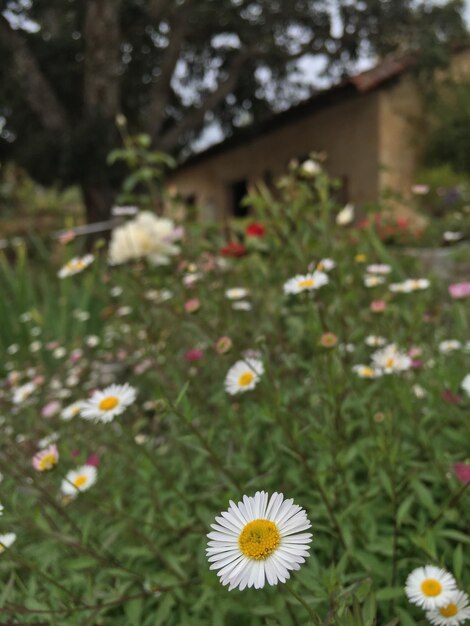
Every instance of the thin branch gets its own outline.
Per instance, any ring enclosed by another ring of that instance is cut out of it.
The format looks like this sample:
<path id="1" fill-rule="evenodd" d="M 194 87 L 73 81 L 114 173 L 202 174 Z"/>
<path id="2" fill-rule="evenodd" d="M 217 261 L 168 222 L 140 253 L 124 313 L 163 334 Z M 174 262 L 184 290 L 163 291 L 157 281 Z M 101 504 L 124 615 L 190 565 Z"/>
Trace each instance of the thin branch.
<path id="1" fill-rule="evenodd" d="M 171 90 L 171 84 L 174 73 L 180 54 L 186 31 L 185 21 L 180 20 L 175 20 L 171 26 L 171 32 L 169 42 L 161 67 L 161 74 L 158 80 L 154 84 L 152 88 L 150 103 L 146 113 L 148 131 L 151 137 L 155 139 L 157 138 L 165 118 L 165 112 L 170 98 Z"/>
<path id="2" fill-rule="evenodd" d="M 233 59 L 229 69 L 227 77 L 221 81 L 216 89 L 208 95 L 204 102 L 198 107 L 191 109 L 183 119 L 164 134 L 158 143 L 157 147 L 162 150 L 166 151 L 170 151 L 177 145 L 180 138 L 186 133 L 195 130 L 203 124 L 206 113 L 215 108 L 234 90 L 238 81 L 244 63 L 249 56 L 248 48 L 239 52 Z"/>

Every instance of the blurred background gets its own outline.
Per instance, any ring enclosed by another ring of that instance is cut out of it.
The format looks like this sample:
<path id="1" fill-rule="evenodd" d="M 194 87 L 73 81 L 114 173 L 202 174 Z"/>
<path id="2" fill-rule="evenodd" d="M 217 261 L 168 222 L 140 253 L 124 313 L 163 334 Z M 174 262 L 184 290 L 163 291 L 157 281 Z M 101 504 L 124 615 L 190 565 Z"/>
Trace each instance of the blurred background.
<path id="1" fill-rule="evenodd" d="M 470 161 L 470 3 L 466 1 L 357 0 L 1 0 L 0 9 L 0 246 L 8 247 L 11 236 L 48 235 L 88 223 L 100 223 L 105 233 L 115 204 L 139 204 L 139 192 L 144 186 L 152 199 L 150 208 L 158 213 L 171 210 L 183 218 L 222 221 L 249 216 L 250 210 L 241 200 L 258 180 L 269 186 L 293 159 L 303 160 L 313 151 L 323 154 L 327 171 L 338 180 L 337 200 L 366 208 L 378 203 L 430 233 L 433 244 L 448 229 L 466 233 Z"/>

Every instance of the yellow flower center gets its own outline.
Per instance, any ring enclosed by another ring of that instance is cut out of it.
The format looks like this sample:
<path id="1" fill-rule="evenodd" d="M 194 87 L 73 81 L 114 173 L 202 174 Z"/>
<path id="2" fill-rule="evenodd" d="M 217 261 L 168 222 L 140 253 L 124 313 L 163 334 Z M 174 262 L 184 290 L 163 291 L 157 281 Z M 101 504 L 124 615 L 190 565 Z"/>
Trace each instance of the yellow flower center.
<path id="1" fill-rule="evenodd" d="M 362 376 L 367 377 L 373 377 L 374 375 L 374 370 L 370 367 L 364 367 L 361 371 Z"/>
<path id="2" fill-rule="evenodd" d="M 119 404 L 119 400 L 117 397 L 113 396 L 109 396 L 105 398 L 99 403 L 99 409 L 104 411 L 108 411 L 113 409 Z"/>
<path id="3" fill-rule="evenodd" d="M 314 279 L 304 279 L 300 281 L 299 280 L 298 286 L 302 289 L 313 287 L 315 283 Z"/>
<path id="4" fill-rule="evenodd" d="M 358 263 L 362 263 L 366 261 L 366 256 L 363 254 L 357 254 L 355 257 L 355 261 Z"/>
<path id="5" fill-rule="evenodd" d="M 391 357 L 387 359 L 385 364 L 386 368 L 393 368 L 395 364 L 395 358 L 393 357 Z"/>
<path id="6" fill-rule="evenodd" d="M 442 591 L 442 585 L 438 580 L 430 578 L 425 580 L 421 584 L 421 589 L 424 595 L 431 597 L 435 597 L 439 595 Z"/>
<path id="7" fill-rule="evenodd" d="M 254 374 L 251 372 L 245 372 L 240 376 L 239 381 L 239 385 L 243 387 L 248 385 L 252 382 L 254 378 Z"/>
<path id="8" fill-rule="evenodd" d="M 44 457 L 40 459 L 39 464 L 39 470 L 41 471 L 48 470 L 55 466 L 57 464 L 57 460 L 54 454 L 50 453 L 52 454 L 45 455 Z"/>
<path id="9" fill-rule="evenodd" d="M 452 617 L 458 614 L 458 608 L 456 604 L 450 603 L 450 604 L 446 606 L 439 609 L 440 614 L 444 617 Z"/>
<path id="10" fill-rule="evenodd" d="M 82 487 L 87 483 L 88 479 L 85 475 L 80 475 L 76 477 L 72 482 L 73 485 L 78 488 Z"/>
<path id="11" fill-rule="evenodd" d="M 84 269 L 85 265 L 85 263 L 81 260 L 77 260 L 75 261 L 71 261 L 66 264 L 67 269 L 71 270 L 71 271 Z"/>
<path id="12" fill-rule="evenodd" d="M 281 539 L 279 531 L 277 526 L 274 522 L 266 520 L 258 519 L 246 524 L 241 533 L 238 540 L 239 546 L 244 555 L 255 560 L 260 560 L 268 558 L 279 546 Z"/>

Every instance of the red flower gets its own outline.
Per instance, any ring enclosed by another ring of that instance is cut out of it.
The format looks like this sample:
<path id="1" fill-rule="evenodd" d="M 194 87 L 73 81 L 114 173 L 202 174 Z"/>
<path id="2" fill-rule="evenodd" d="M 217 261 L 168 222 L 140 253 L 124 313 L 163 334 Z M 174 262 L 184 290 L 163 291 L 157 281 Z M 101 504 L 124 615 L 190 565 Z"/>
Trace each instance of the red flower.
<path id="1" fill-rule="evenodd" d="M 240 257 L 246 255 L 247 251 L 244 245 L 237 242 L 231 241 L 225 246 L 220 250 L 220 255 L 225 256 Z"/>
<path id="2" fill-rule="evenodd" d="M 191 349 L 185 353 L 185 357 L 187 361 L 192 362 L 198 361 L 202 358 L 204 354 L 203 351 L 196 349 Z"/>
<path id="3" fill-rule="evenodd" d="M 463 463 L 456 463 L 453 467 L 455 474 L 459 481 L 465 484 L 470 483 L 470 465 Z"/>
<path id="4" fill-rule="evenodd" d="M 252 223 L 247 226 L 245 230 L 245 234 L 248 236 L 255 237 L 262 237 L 266 234 L 266 229 L 264 225 L 259 223 Z"/>
<path id="5" fill-rule="evenodd" d="M 459 404 L 461 400 L 461 396 L 447 389 L 444 389 L 441 394 L 442 399 L 447 402 L 451 404 L 457 405 Z"/>

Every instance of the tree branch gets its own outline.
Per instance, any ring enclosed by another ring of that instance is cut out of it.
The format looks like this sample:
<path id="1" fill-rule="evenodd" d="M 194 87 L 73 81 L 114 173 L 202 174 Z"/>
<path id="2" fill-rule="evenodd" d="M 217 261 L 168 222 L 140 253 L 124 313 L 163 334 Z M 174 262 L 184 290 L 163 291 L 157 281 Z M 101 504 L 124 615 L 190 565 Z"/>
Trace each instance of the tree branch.
<path id="1" fill-rule="evenodd" d="M 113 118 L 120 110 L 120 44 L 121 40 L 120 23 L 120 10 L 121 0 L 87 0 L 84 30 L 84 38 L 86 42 L 84 76 L 84 100 L 87 113 L 92 114 L 98 112 L 108 118 Z"/>
<path id="2" fill-rule="evenodd" d="M 12 54 L 15 72 L 18 77 L 18 81 L 23 89 L 25 98 L 32 110 L 39 118 L 44 128 L 51 131 L 64 131 L 68 125 L 66 112 L 59 101 L 51 85 L 39 66 L 25 39 L 19 31 L 13 29 L 7 19 L 0 14 L 0 37 Z"/>
<path id="3" fill-rule="evenodd" d="M 168 130 L 160 139 L 157 144 L 158 149 L 165 151 L 169 151 L 176 147 L 180 138 L 186 133 L 196 129 L 203 123 L 206 113 L 214 108 L 224 100 L 226 96 L 232 92 L 236 85 L 245 60 L 249 57 L 249 51 L 246 49 L 239 52 L 233 59 L 229 69 L 227 78 L 221 81 L 216 89 L 209 94 L 201 106 L 190 109 L 185 117 Z"/>
<path id="4" fill-rule="evenodd" d="M 185 25 L 183 21 L 178 20 L 173 23 L 168 46 L 161 67 L 161 74 L 158 80 L 154 84 L 151 92 L 150 103 L 145 114 L 148 132 L 153 139 L 157 138 L 165 118 L 165 111 L 170 97 L 171 89 L 171 83 L 176 66 L 179 58 L 182 45 L 186 31 Z"/>

